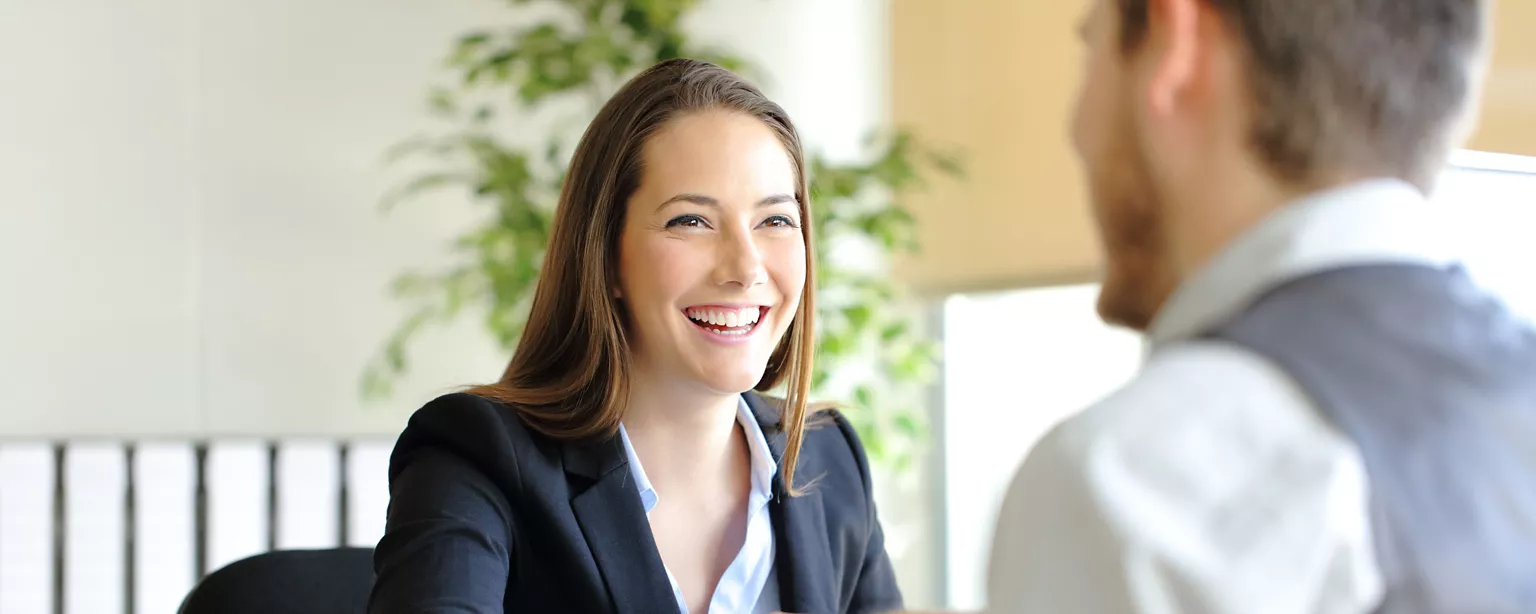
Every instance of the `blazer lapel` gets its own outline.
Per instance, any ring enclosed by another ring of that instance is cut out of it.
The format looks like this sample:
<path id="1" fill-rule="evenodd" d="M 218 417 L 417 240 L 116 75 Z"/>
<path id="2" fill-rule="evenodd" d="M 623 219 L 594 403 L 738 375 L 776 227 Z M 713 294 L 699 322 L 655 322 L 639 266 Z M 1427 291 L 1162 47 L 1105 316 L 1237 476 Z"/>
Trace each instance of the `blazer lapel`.
<path id="1" fill-rule="evenodd" d="M 606 441 L 589 445 L 567 444 L 564 451 L 565 470 L 573 483 L 571 507 L 611 598 L 611 611 L 620 614 L 627 612 L 668 612 L 677 610 L 675 598 L 628 465 L 620 440 L 616 436 Z"/>
<path id="2" fill-rule="evenodd" d="M 833 566 L 821 495 L 813 488 L 806 488 L 799 497 L 790 497 L 782 480 L 783 472 L 779 471 L 773 481 L 774 498 L 770 506 L 770 516 L 774 525 L 776 553 L 775 567 L 778 573 L 782 611 L 806 614 L 829 614 L 837 611 L 833 577 L 837 570 Z M 744 396 L 767 437 L 775 461 L 782 463 L 787 436 L 780 427 L 779 409 L 753 392 Z M 801 468 L 809 468 L 802 457 Z M 803 486 L 807 480 L 798 478 Z"/>

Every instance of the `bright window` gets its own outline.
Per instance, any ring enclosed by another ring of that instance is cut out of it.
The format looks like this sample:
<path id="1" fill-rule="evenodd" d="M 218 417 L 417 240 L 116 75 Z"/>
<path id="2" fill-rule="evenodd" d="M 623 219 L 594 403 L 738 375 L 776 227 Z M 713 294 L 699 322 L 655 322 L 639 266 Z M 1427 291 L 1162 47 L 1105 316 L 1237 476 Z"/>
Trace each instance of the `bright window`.
<path id="1" fill-rule="evenodd" d="M 1536 241 L 1531 237 L 1536 228 L 1536 158 L 1469 152 L 1463 152 L 1452 160 L 1457 165 L 1444 175 L 1433 200 L 1443 208 L 1447 229 L 1475 279 L 1505 299 L 1515 311 L 1536 320 Z"/>
<path id="2" fill-rule="evenodd" d="M 951 296 L 944 306 L 944 344 L 945 348 L 943 450 L 948 591 L 952 608 L 974 610 L 984 605 L 986 561 L 996 516 L 1012 474 L 1037 439 L 1054 424 L 1125 383 L 1135 372 L 1141 357 L 1141 340 L 1132 333 L 1103 325 L 1094 314 L 1097 284 Z"/>

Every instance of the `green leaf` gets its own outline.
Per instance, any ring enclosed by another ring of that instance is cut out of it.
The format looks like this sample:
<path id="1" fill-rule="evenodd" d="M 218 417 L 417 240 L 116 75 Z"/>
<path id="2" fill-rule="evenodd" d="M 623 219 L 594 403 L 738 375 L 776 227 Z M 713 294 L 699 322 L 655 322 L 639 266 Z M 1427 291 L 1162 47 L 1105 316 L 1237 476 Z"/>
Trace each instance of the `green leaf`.
<path id="1" fill-rule="evenodd" d="M 390 293 L 397 298 L 415 298 L 420 296 L 431 289 L 431 281 L 427 276 L 412 272 L 406 272 L 398 275 L 392 280 Z"/>
<path id="2" fill-rule="evenodd" d="M 649 14 L 642 7 L 632 2 L 625 2 L 621 6 L 619 19 L 620 23 L 633 33 L 637 33 L 646 31 L 650 29 Z"/>
<path id="3" fill-rule="evenodd" d="M 447 61 L 449 66 L 460 66 L 471 62 L 473 58 L 490 39 L 490 34 L 485 32 L 477 32 L 461 36 Z"/>
<path id="4" fill-rule="evenodd" d="M 370 363 L 365 369 L 360 382 L 361 396 L 366 400 L 377 400 L 389 397 L 393 392 L 393 383 L 392 376 L 376 364 Z"/>
<path id="5" fill-rule="evenodd" d="M 866 385 L 862 385 L 855 388 L 853 393 L 855 402 L 858 406 L 867 410 L 872 410 L 874 407 L 874 395 L 872 390 Z"/>
<path id="6" fill-rule="evenodd" d="M 818 349 L 818 357 L 830 359 L 834 360 L 841 357 L 846 354 L 850 345 L 849 341 L 844 336 L 830 334 L 830 330 L 828 335 L 822 339 Z"/>
<path id="7" fill-rule="evenodd" d="M 866 304 L 857 304 L 844 309 L 844 315 L 847 319 L 850 327 L 857 329 L 861 329 L 867 325 L 871 319 L 874 307 Z"/>
<path id="8" fill-rule="evenodd" d="M 909 349 L 903 352 L 891 362 L 891 368 L 894 375 L 901 380 L 917 382 L 926 382 L 930 377 L 933 363 L 924 351 Z"/>
<path id="9" fill-rule="evenodd" d="M 879 436 L 877 431 L 873 429 L 865 429 L 864 434 L 860 435 L 867 455 L 874 463 L 889 462 L 888 448 L 889 448 L 888 440 L 884 437 Z"/>
<path id="10" fill-rule="evenodd" d="M 815 370 L 812 375 L 811 390 L 819 390 L 824 389 L 830 377 L 829 372 L 823 367 Z"/>
<path id="11" fill-rule="evenodd" d="M 683 44 L 681 36 L 669 33 L 661 36 L 657 46 L 656 55 L 656 60 L 659 61 L 683 57 Z"/>
<path id="12" fill-rule="evenodd" d="M 457 107 L 455 96 L 448 90 L 442 88 L 438 88 L 431 91 L 428 97 L 428 101 L 429 107 L 433 112 L 441 114 L 452 114 L 457 112 Z"/>
<path id="13" fill-rule="evenodd" d="M 897 431 L 907 437 L 912 438 L 919 438 L 924 434 L 925 430 L 923 426 L 912 412 L 903 412 L 896 415 L 893 422 Z"/>
<path id="14" fill-rule="evenodd" d="M 469 52 L 461 54 L 457 53 L 450 57 L 449 63 L 464 70 L 461 80 L 462 86 L 468 88 L 477 86 L 484 80 L 494 78 L 498 81 L 505 81 L 510 75 L 513 67 L 522 60 L 522 55 L 514 42 L 512 46 L 488 49 L 477 48 Z"/>
<path id="15" fill-rule="evenodd" d="M 457 43 L 459 48 L 474 48 L 479 46 L 489 40 L 491 35 L 487 32 L 481 31 L 477 31 L 463 35 L 459 38 Z"/>
<path id="16" fill-rule="evenodd" d="M 402 186 L 392 190 L 382 198 L 379 205 L 382 210 L 388 211 L 403 202 L 423 193 L 453 185 L 463 185 L 468 183 L 468 177 L 454 172 L 435 172 L 421 175 L 414 178 Z"/>
<path id="17" fill-rule="evenodd" d="M 382 157 L 383 163 L 387 165 L 396 163 L 412 155 L 425 151 L 430 151 L 436 143 L 436 139 L 420 136 L 416 136 L 397 143 L 389 148 Z"/>

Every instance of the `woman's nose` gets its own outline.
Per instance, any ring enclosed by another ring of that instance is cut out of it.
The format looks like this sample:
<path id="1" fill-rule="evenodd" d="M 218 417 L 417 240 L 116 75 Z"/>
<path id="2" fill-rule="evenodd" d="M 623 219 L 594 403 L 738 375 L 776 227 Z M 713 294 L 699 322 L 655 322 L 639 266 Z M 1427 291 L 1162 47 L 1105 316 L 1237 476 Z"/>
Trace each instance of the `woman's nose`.
<path id="1" fill-rule="evenodd" d="M 755 241 L 753 234 L 749 231 L 730 233 L 724 237 L 715 271 L 715 281 L 719 284 L 734 284 L 749 288 L 766 282 L 767 275 L 761 252 Z"/>

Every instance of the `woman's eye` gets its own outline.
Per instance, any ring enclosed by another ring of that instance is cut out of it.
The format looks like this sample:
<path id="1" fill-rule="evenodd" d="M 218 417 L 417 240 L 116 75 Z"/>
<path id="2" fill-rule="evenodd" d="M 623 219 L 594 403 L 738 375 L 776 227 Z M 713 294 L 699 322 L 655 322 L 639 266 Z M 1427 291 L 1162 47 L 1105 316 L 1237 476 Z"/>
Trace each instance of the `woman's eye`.
<path id="1" fill-rule="evenodd" d="M 676 227 L 687 228 L 701 228 L 709 226 L 704 219 L 696 215 L 691 214 L 679 216 L 670 220 L 666 224 L 666 228 L 672 228 Z"/>
<path id="2" fill-rule="evenodd" d="M 767 219 L 763 222 L 763 226 L 785 228 L 797 228 L 798 224 L 790 216 L 784 215 L 776 215 Z"/>

